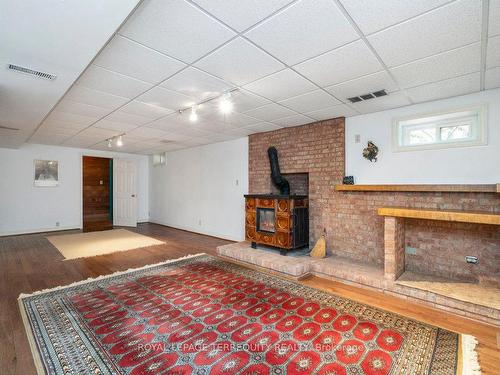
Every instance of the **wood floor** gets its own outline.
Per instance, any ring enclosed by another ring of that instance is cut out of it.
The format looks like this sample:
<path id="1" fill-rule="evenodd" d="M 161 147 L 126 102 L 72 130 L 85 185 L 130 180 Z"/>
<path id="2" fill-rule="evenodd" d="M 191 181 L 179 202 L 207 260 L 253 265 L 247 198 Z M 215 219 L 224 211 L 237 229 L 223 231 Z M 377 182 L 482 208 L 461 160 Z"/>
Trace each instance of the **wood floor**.
<path id="1" fill-rule="evenodd" d="M 215 255 L 216 246 L 230 242 L 223 240 L 152 224 L 140 224 L 136 231 L 165 241 L 164 245 L 105 255 L 97 257 L 63 261 L 63 257 L 45 238 L 44 234 L 25 235 L 0 238 L 0 374 L 5 375 L 15 374 L 24 375 L 35 374 L 31 353 L 18 309 L 17 298 L 20 294 L 67 284 L 85 279 L 158 262 L 169 259 L 174 259 L 185 255 L 203 252 Z M 500 327 L 490 326 L 426 307 L 409 303 L 398 298 L 316 277 L 312 277 L 300 282 L 318 288 L 453 331 L 475 335 L 479 342 L 478 352 L 483 375 L 499 374 L 500 352 L 498 340 L 500 340 Z"/>

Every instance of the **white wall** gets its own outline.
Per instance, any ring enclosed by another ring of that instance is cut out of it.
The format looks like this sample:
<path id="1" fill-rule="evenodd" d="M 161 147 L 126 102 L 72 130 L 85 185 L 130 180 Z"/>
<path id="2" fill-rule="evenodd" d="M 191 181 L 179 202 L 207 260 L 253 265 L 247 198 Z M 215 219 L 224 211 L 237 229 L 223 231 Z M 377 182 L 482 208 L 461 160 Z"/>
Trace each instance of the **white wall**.
<path id="1" fill-rule="evenodd" d="M 353 175 L 357 184 L 425 183 L 475 184 L 500 182 L 500 170 L 499 166 L 500 158 L 500 89 L 496 89 L 448 99 L 424 103 L 370 114 L 346 118 L 346 175 Z M 487 120 L 488 144 L 483 146 L 402 152 L 392 152 L 391 134 L 393 118 L 415 115 L 470 106 L 479 104 L 486 104 L 488 113 Z M 379 157 L 377 163 L 372 163 L 362 157 L 362 151 L 370 139 L 380 148 Z M 356 144 L 354 140 L 356 134 L 361 135 L 361 143 Z"/>
<path id="2" fill-rule="evenodd" d="M 148 171 L 149 165 L 147 156 L 51 146 L 25 144 L 19 149 L 8 149 L 0 148 L 0 235 L 45 231 L 61 229 L 80 228 L 82 219 L 82 155 L 112 157 L 118 157 L 137 160 L 138 169 L 138 221 L 148 221 L 149 200 Z M 59 161 L 59 187 L 34 187 L 33 181 L 34 175 L 34 159 Z M 61 223 L 59 227 L 55 226 L 57 222 Z"/>
<path id="3" fill-rule="evenodd" d="M 233 240 L 244 240 L 244 195 L 248 190 L 248 137 L 240 139 L 171 152 L 167 153 L 167 165 L 161 166 L 150 166 L 150 221 L 182 229 Z"/>

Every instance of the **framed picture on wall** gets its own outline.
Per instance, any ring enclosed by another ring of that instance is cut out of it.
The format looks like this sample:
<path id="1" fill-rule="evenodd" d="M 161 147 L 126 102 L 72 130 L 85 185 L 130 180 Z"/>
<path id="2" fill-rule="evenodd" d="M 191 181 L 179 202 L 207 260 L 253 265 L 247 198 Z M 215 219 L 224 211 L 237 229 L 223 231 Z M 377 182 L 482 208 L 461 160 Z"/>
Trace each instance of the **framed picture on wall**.
<path id="1" fill-rule="evenodd" d="M 59 182 L 58 169 L 58 161 L 40 160 L 34 160 L 34 187 L 53 187 L 58 186 Z"/>

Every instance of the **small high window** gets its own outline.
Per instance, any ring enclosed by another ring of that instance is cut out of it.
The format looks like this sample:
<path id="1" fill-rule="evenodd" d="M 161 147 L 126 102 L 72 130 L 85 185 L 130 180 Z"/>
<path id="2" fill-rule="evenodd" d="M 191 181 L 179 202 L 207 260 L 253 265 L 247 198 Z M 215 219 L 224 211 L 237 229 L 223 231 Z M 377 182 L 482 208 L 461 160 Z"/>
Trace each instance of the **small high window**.
<path id="1" fill-rule="evenodd" d="M 393 126 L 393 144 L 395 151 L 406 151 L 428 149 L 436 149 L 454 147 L 476 146 L 486 144 L 486 109 L 482 106 L 459 110 L 439 113 L 423 116 L 418 116 L 396 119 Z"/>
<path id="2" fill-rule="evenodd" d="M 154 154 L 153 157 L 153 166 L 166 165 L 166 153 L 163 153 L 159 154 Z"/>

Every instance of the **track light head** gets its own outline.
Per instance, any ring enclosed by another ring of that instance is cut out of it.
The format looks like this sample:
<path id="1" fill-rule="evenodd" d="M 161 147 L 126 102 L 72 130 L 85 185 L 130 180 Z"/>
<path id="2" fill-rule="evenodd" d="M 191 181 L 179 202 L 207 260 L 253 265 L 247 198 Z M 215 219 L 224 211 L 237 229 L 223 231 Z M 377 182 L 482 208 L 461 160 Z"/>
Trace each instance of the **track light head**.
<path id="1" fill-rule="evenodd" d="M 196 111 L 196 106 L 194 106 L 191 108 L 191 112 L 189 116 L 189 120 L 192 122 L 196 122 L 198 120 L 197 109 Z"/>
<path id="2" fill-rule="evenodd" d="M 233 111 L 233 103 L 231 100 L 231 93 L 227 92 L 229 93 L 225 93 L 220 99 L 219 104 L 219 109 L 223 114 L 227 114 Z"/>

